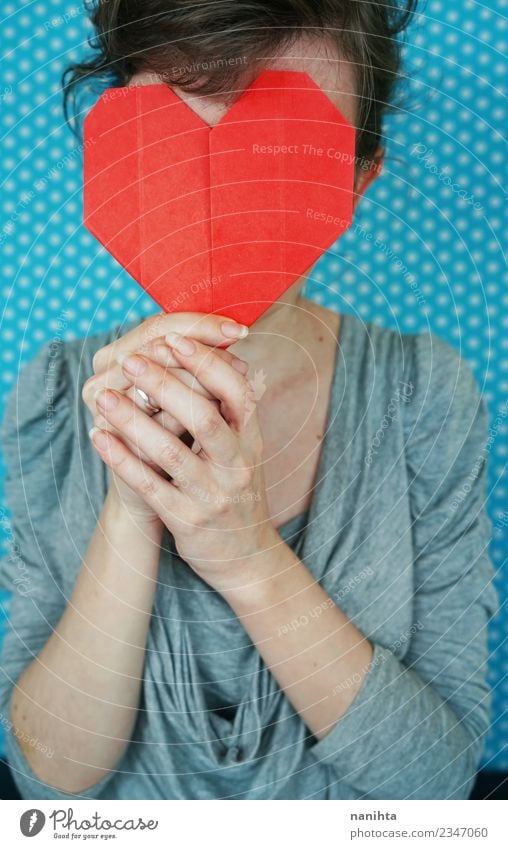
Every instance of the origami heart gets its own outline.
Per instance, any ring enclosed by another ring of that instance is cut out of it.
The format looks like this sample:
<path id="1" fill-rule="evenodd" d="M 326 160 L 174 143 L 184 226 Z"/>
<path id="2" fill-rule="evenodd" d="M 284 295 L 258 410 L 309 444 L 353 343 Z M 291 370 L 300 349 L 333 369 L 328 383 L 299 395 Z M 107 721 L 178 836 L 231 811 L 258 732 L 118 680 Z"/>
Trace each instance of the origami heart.
<path id="1" fill-rule="evenodd" d="M 265 71 L 246 89 L 218 124 L 210 128 L 166 84 L 107 89 L 84 120 L 84 224 L 165 311 L 218 312 L 250 325 L 331 246 L 352 221 L 356 131 L 306 73 Z"/>

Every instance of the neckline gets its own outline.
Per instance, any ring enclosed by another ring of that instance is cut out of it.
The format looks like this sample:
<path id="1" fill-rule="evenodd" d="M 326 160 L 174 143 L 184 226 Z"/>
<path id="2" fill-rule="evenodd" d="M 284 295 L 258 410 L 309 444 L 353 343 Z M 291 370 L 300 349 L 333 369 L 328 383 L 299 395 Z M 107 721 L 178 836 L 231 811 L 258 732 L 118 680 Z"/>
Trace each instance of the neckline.
<path id="1" fill-rule="evenodd" d="M 284 536 L 293 524 L 297 525 L 307 519 L 306 526 L 311 524 L 314 518 L 317 507 L 317 498 L 325 468 L 325 456 L 329 441 L 328 436 L 333 423 L 332 416 L 334 411 L 338 388 L 339 380 L 342 380 L 343 374 L 344 358 L 340 355 L 344 348 L 345 333 L 344 329 L 349 323 L 349 314 L 340 313 L 339 329 L 334 356 L 334 370 L 330 384 L 325 431 L 322 439 L 320 456 L 318 461 L 313 488 L 313 492 L 309 508 L 293 517 L 281 525 L 276 529 L 279 534 Z"/>

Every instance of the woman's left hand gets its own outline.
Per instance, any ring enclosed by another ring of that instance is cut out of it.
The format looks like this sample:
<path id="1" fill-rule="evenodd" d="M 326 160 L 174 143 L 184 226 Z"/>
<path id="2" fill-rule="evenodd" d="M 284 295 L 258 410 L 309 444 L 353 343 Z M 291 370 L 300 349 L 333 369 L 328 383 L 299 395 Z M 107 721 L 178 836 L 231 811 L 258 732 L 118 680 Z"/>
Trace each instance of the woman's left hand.
<path id="1" fill-rule="evenodd" d="M 192 436 L 200 449 L 198 454 L 185 445 L 180 439 L 142 411 L 131 399 L 121 393 L 106 388 L 96 399 L 99 412 L 115 429 L 173 479 L 168 481 L 132 452 L 119 437 L 103 431 L 95 432 L 93 443 L 105 463 L 157 513 L 173 535 L 179 555 L 206 581 L 218 591 L 229 588 L 244 576 L 247 581 L 255 574 L 255 560 L 277 542 L 278 535 L 269 517 L 262 467 L 262 439 L 250 382 L 210 347 L 185 337 L 171 339 L 173 355 L 220 404 L 215 403 L 194 391 L 159 364 L 146 357 L 135 355 L 122 359 L 122 368 L 135 386 L 143 390 L 158 407 L 174 416 Z"/>

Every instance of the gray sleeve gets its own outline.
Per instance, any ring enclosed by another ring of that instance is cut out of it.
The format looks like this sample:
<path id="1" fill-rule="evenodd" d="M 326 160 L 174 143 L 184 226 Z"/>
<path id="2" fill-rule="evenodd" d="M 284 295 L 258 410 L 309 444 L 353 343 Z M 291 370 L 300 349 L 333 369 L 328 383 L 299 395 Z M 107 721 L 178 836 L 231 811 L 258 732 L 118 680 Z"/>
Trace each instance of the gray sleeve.
<path id="1" fill-rule="evenodd" d="M 0 562 L 0 584 L 12 593 L 6 634 L 0 661 L 0 713 L 6 738 L 7 757 L 16 783 L 23 799 L 65 799 L 70 797 L 39 780 L 28 764 L 10 721 L 10 701 L 15 682 L 47 642 L 66 607 L 59 554 L 59 538 L 65 531 L 61 506 L 67 483 L 67 474 L 75 444 L 73 409 L 76 388 L 68 366 L 65 344 L 48 343 L 41 348 L 33 360 L 22 368 L 17 384 L 8 397 L 2 428 L 2 441 L 6 470 L 6 499 L 10 514 L 10 528 L 8 532 L 8 554 Z M 111 773 L 90 789 L 74 798 L 95 798 L 101 793 Z M 49 757 L 52 750 L 43 739 L 23 740 L 24 746 L 35 746 Z"/>
<path id="2" fill-rule="evenodd" d="M 469 368 L 450 347 L 432 336 L 407 337 L 410 368 L 407 378 L 413 385 L 412 402 L 405 407 L 406 456 L 412 519 L 414 582 L 414 625 L 406 654 L 401 662 L 388 647 L 375 645 L 373 659 L 355 701 L 330 733 L 309 749 L 313 756 L 330 764 L 338 779 L 354 787 L 361 797 L 373 799 L 468 799 L 482 752 L 482 739 L 489 727 L 489 690 L 487 682 L 487 624 L 497 608 L 497 596 L 492 583 L 493 569 L 487 552 L 491 529 L 485 513 L 485 489 L 487 418 L 485 407 Z"/>

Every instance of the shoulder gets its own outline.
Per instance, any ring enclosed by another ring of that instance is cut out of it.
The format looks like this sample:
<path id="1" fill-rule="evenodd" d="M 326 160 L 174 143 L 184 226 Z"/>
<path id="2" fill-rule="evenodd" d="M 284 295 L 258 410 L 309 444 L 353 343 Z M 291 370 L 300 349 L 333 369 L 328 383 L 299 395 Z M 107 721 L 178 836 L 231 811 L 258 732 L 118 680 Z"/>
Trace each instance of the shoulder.
<path id="1" fill-rule="evenodd" d="M 434 334 L 427 333 L 404 337 L 404 346 L 408 353 L 407 372 L 411 401 L 406 410 L 406 439 L 412 450 L 412 455 L 418 458 L 422 454 L 437 449 L 437 455 L 450 468 L 455 465 L 468 465 L 481 453 L 487 436 L 488 422 L 488 413 L 481 389 L 468 362 L 456 349 Z"/>
<path id="2" fill-rule="evenodd" d="M 401 351 L 398 362 L 404 363 L 405 399 L 401 418 L 402 436 L 410 490 L 415 514 L 426 514 L 433 510 L 443 523 L 453 520 L 456 528 L 465 527 L 473 515 L 477 517 L 485 512 L 486 494 L 485 478 L 487 467 L 488 410 L 480 387 L 467 360 L 452 346 L 434 334 L 425 333 L 401 336 Z M 489 535 L 486 523 L 482 540 Z"/>
<path id="3" fill-rule="evenodd" d="M 422 405 L 432 404 L 435 413 L 450 413 L 454 410 L 462 410 L 472 404 L 476 407 L 481 405 L 481 393 L 469 363 L 455 348 L 434 334 L 424 333 L 404 337 L 404 347 L 408 354 L 408 372 L 413 383 L 415 396 Z"/>
<path id="4" fill-rule="evenodd" d="M 355 389 L 361 396 L 368 427 L 375 432 L 386 413 L 398 436 L 399 444 L 393 449 L 404 453 L 409 468 L 420 481 L 427 479 L 429 490 L 436 485 L 443 471 L 447 469 L 450 477 L 464 473 L 477 458 L 483 463 L 488 429 L 488 416 L 485 401 L 469 364 L 459 351 L 433 333 L 404 334 L 372 324 L 366 324 L 349 316 L 346 343 L 345 360 L 351 356 L 354 365 Z"/>
<path id="5" fill-rule="evenodd" d="M 447 420 L 450 425 L 454 418 L 458 423 L 464 413 L 485 416 L 485 408 L 480 388 L 466 359 L 451 345 L 433 333 L 428 332 L 411 334 L 405 334 L 370 323 L 364 324 L 349 316 L 353 326 L 349 337 L 356 337 L 354 344 L 366 363 L 369 363 L 378 383 L 386 389 L 393 389 L 395 384 L 399 384 L 406 401 L 408 413 L 405 417 L 408 426 L 412 427 L 422 415 L 431 415 L 435 422 Z"/>

